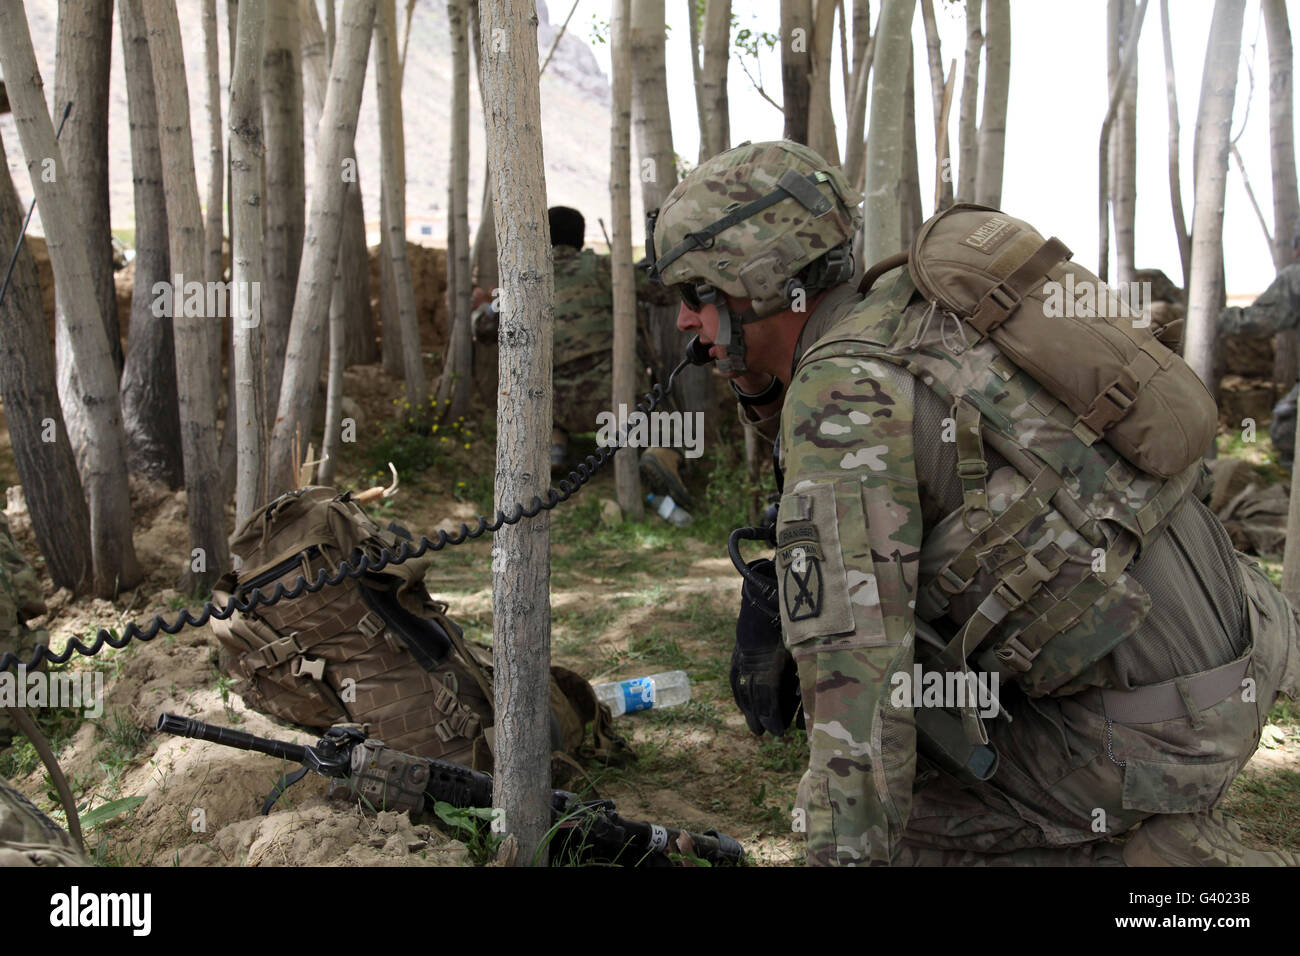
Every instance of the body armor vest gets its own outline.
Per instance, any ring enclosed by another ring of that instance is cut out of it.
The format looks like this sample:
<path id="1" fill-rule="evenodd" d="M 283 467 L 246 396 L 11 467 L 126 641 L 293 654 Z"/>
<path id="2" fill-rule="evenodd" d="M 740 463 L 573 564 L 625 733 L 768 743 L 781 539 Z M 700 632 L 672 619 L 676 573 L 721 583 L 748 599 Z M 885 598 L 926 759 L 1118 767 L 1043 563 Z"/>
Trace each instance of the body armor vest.
<path id="1" fill-rule="evenodd" d="M 963 505 L 928 530 L 921 552 L 916 612 L 925 621 L 945 619 L 956 632 L 943 656 L 951 667 L 973 666 L 1015 680 L 1031 697 L 1052 693 L 1137 631 L 1151 604 L 1148 594 L 1125 570 L 1163 531 L 1181 503 L 1193 492 L 1202 469 L 1199 457 L 1167 478 L 1140 470 L 1095 433 L 1079 428 L 1080 416 L 1009 358 L 993 339 L 971 331 L 968 318 L 919 295 L 909 267 L 888 287 L 860 302 L 804 353 L 798 365 L 834 356 L 873 358 L 902 367 L 939 395 L 952 411 L 940 438 L 956 442 Z M 990 473 L 984 450 L 988 444 L 1010 464 Z M 1062 265 L 1051 266 L 1059 279 Z"/>

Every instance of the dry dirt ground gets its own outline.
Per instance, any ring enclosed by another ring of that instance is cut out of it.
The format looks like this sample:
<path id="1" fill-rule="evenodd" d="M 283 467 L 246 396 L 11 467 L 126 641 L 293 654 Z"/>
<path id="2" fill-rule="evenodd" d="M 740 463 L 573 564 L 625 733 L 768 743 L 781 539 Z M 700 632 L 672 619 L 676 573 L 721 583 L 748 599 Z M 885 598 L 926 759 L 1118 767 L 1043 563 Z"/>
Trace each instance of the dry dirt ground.
<path id="1" fill-rule="evenodd" d="M 750 735 L 731 700 L 727 674 L 740 582 L 725 554 L 725 531 L 744 520 L 747 491 L 734 444 L 715 444 L 688 477 L 697 500 L 695 524 L 682 531 L 656 519 L 610 526 L 601 521 L 601 499 L 613 497 L 612 477 L 605 474 L 552 514 L 552 635 L 554 659 L 599 682 L 682 668 L 692 677 L 692 700 L 680 707 L 621 717 L 615 723 L 640 756 L 625 767 L 585 766 L 590 788 L 617 801 L 622 815 L 698 830 L 714 828 L 740 839 L 754 864 L 799 865 L 803 854 L 790 829 L 792 794 L 806 761 L 806 740 L 797 732 L 780 740 Z M 259 816 L 260 803 L 285 767 L 273 758 L 153 733 L 158 713 L 169 711 L 278 738 L 311 743 L 316 737 L 249 710 L 216 668 L 215 640 L 203 627 L 75 662 L 104 674 L 107 700 L 100 718 L 49 717 L 44 721 L 87 820 L 86 844 L 96 860 L 107 865 L 466 865 L 487 859 L 484 843 L 435 818 L 412 820 L 405 814 L 371 814 L 325 797 L 327 782 L 311 775 L 291 790 L 268 817 Z M 358 445 L 349 451 L 336 484 L 364 489 L 390 457 L 402 467 L 402 491 L 373 513 L 427 535 L 469 519 L 490 503 L 493 465 L 492 416 L 477 406 L 470 426 L 459 423 L 419 436 L 401 433 L 399 387 L 373 366 L 348 371 L 347 394 L 359 396 Z M 187 557 L 184 494 L 137 481 L 132 488 L 137 552 L 150 573 L 145 583 L 113 600 L 71 600 L 66 592 L 46 594 L 51 612 L 34 623 L 48 628 L 57 649 L 69 638 L 202 604 L 174 590 Z M 1228 806 L 1261 844 L 1300 850 L 1300 709 L 1279 707 L 1258 755 L 1230 793 Z M 471 640 L 487 643 L 491 635 L 490 540 L 481 539 L 438 555 L 425 581 L 433 595 L 446 601 Z M 62 816 L 46 774 L 28 745 L 21 743 L 0 757 L 0 770 L 57 819 Z M 38 558 L 22 506 L 10 505 L 12 530 L 30 557 Z M 0 488 L 15 481 L 6 431 L 0 430 Z"/>

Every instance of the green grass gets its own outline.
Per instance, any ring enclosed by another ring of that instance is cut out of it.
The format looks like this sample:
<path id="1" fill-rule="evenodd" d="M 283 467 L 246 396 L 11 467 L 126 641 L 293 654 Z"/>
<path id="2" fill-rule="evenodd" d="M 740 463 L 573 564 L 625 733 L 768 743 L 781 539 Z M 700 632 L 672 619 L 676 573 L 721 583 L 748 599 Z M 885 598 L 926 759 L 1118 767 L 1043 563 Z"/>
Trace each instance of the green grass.
<path id="1" fill-rule="evenodd" d="M 1279 457 L 1266 428 L 1262 428 L 1257 431 L 1253 442 L 1244 442 L 1240 430 L 1233 429 L 1221 432 L 1216 436 L 1216 449 L 1219 457 L 1231 457 L 1249 462 L 1253 471 L 1269 484 L 1290 481 L 1290 473 L 1282 467 Z"/>
<path id="2" fill-rule="evenodd" d="M 805 730 L 792 729 L 780 738 L 765 735 L 760 739 L 757 763 L 761 768 L 777 773 L 790 774 L 801 773 L 808 767 L 809 747 Z"/>
<path id="3" fill-rule="evenodd" d="M 56 755 L 69 743 L 86 718 L 82 708 L 64 708 L 36 707 L 28 710 L 28 714 L 34 721 Z M 27 736 L 15 731 L 11 746 L 6 749 L 0 749 L 0 776 L 11 780 L 25 776 L 33 771 L 40 763 L 39 755 Z M 50 674 L 70 670 L 69 664 L 51 665 L 47 663 L 46 668 Z"/>
<path id="4" fill-rule="evenodd" d="M 1286 768 L 1258 773 L 1243 774 L 1235 780 L 1224 803 L 1224 810 L 1230 814 L 1252 835 L 1275 849 L 1300 850 L 1300 773 Z"/>

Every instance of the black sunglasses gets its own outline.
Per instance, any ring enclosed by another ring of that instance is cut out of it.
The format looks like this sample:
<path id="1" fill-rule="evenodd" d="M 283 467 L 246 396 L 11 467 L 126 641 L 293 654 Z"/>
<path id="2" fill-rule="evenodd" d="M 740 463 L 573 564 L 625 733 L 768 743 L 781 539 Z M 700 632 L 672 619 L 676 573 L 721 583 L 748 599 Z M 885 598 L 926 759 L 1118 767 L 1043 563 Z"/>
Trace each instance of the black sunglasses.
<path id="1" fill-rule="evenodd" d="M 686 307 L 693 312 L 700 312 L 704 304 L 714 302 L 716 298 L 716 289 L 706 283 L 685 282 L 677 284 L 677 289 Z M 702 298 L 700 294 L 701 289 L 708 290 Z"/>

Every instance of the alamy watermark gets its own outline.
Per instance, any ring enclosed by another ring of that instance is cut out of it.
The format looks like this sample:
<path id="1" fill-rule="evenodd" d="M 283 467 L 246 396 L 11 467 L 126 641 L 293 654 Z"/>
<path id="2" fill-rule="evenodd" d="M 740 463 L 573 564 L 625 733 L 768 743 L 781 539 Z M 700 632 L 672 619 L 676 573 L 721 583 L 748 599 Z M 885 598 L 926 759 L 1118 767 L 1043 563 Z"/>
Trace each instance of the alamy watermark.
<path id="1" fill-rule="evenodd" d="M 597 442 L 601 447 L 664 448 L 682 449 L 685 458 L 692 459 L 702 456 L 704 435 L 704 413 L 699 411 L 686 413 L 657 411 L 648 413 L 619 404 L 617 413 L 604 410 L 597 415 Z"/>
<path id="2" fill-rule="evenodd" d="M 222 318 L 228 317 L 241 322 L 244 328 L 256 328 L 260 322 L 260 282 L 185 281 L 184 276 L 178 273 L 173 276 L 173 281 L 156 281 L 150 290 L 154 298 L 151 304 L 152 314 L 157 317 Z"/>
<path id="3" fill-rule="evenodd" d="M 107 927 L 131 928 L 133 935 L 138 937 L 151 935 L 152 894 L 148 892 L 82 892 L 79 886 L 74 884 L 68 891 L 53 894 L 50 899 L 49 925 L 58 928 Z"/>
<path id="4" fill-rule="evenodd" d="M 28 672 L 25 665 L 19 664 L 15 671 L 0 671 L 0 708 L 19 707 L 83 708 L 85 718 L 94 719 L 103 714 L 104 686 L 103 672 L 87 671 L 49 673 L 42 671 Z"/>
<path id="5" fill-rule="evenodd" d="M 891 677 L 891 707 L 936 707 L 956 709 L 974 707 L 981 718 L 996 717 L 1000 709 L 998 694 L 1000 676 L 997 672 L 951 671 L 925 671 L 920 663 L 915 663 L 911 672 L 897 671 Z"/>
<path id="6" fill-rule="evenodd" d="M 1063 283 L 1052 280 L 1045 283 L 1043 290 L 1046 294 L 1043 309 L 1044 315 L 1051 318 L 1083 318 L 1130 319 L 1134 328 L 1146 328 L 1151 322 L 1152 282 L 1136 281 L 1111 286 L 1098 280 L 1081 279 L 1077 281 L 1072 273 L 1066 273 Z"/>

